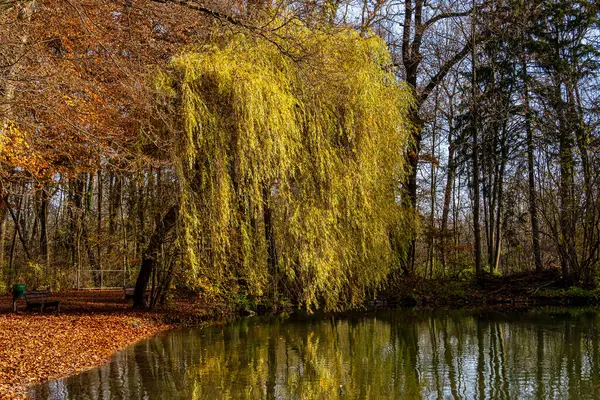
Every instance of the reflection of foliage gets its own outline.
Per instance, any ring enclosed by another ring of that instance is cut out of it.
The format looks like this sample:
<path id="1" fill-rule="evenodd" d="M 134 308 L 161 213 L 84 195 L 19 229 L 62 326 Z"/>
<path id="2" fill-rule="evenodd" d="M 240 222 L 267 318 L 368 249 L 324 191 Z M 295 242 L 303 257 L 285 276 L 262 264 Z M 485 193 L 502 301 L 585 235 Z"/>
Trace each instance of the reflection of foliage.
<path id="1" fill-rule="evenodd" d="M 368 399 L 477 398 L 511 399 L 522 398 L 597 398 L 600 394 L 600 330 L 600 316 L 595 309 L 577 310 L 551 309 L 544 311 L 511 314 L 446 312 L 430 313 L 411 311 L 388 312 L 367 316 L 320 319 L 303 319 L 251 318 L 228 325 L 172 332 L 140 344 L 118 355 L 111 364 L 67 380 L 62 390 L 67 390 L 72 398 L 93 397 L 99 387 L 113 398 L 260 399 Z"/>
<path id="2" fill-rule="evenodd" d="M 263 398 L 308 399 L 400 398 L 404 395 L 418 395 L 421 390 L 417 377 L 408 359 L 402 360 L 411 353 L 396 353 L 391 349 L 392 329 L 391 324 L 375 319 L 367 319 L 359 322 L 341 321 L 305 321 L 288 323 L 279 321 L 263 326 L 252 323 L 234 327 L 230 337 L 226 334 L 203 355 L 201 366 L 188 371 L 188 377 L 193 376 L 202 383 L 194 389 L 194 399 L 222 398 L 242 399 Z M 390 385 L 389 377 L 398 371 L 406 374 L 396 384 Z"/>
<path id="3" fill-rule="evenodd" d="M 310 29 L 296 21 L 281 28 L 299 47 L 291 46 L 287 56 L 271 43 L 239 35 L 183 54 L 173 59 L 170 72 L 158 74 L 156 84 L 165 111 L 165 120 L 172 120 L 162 141 L 176 140 L 173 149 L 182 189 L 181 199 L 187 260 L 192 267 L 191 283 L 210 293 L 218 294 L 228 281 L 238 279 L 252 294 L 276 296 L 278 291 L 309 308 L 321 303 L 331 309 L 361 301 L 366 291 L 381 282 L 398 261 L 390 237 L 401 238 L 403 213 L 396 201 L 398 184 L 403 172 L 402 156 L 408 140 L 404 118 L 409 96 L 397 83 L 388 69 L 392 62 L 384 42 L 375 37 L 362 37 L 350 29 L 340 29 L 329 32 Z"/>

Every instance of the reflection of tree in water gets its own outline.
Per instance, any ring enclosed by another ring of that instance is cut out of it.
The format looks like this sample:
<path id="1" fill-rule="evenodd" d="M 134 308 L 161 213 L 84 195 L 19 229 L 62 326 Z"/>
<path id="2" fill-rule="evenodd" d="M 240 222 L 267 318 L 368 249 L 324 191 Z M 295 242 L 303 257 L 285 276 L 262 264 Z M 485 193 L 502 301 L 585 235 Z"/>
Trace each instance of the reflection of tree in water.
<path id="1" fill-rule="evenodd" d="M 522 314 L 465 314 L 457 312 L 435 313 L 400 311 L 372 315 L 322 319 L 246 319 L 231 325 L 172 332 L 135 346 L 118 354 L 110 364 L 69 379 L 49 384 L 33 393 L 36 398 L 144 398 L 245 399 L 273 398 L 290 399 L 486 398 L 503 399 L 528 398 L 600 398 L 599 315 L 594 312 L 541 312 Z"/>

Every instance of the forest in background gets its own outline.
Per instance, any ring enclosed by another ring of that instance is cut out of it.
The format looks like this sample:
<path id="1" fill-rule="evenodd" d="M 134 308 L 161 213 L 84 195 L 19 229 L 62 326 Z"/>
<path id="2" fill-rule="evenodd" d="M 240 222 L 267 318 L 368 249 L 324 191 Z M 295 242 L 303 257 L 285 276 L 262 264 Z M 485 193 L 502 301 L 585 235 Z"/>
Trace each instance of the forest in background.
<path id="1" fill-rule="evenodd" d="M 400 277 L 457 279 L 559 268 L 566 285 L 595 286 L 599 269 L 600 245 L 599 116 L 600 6 L 592 1 L 382 1 L 238 2 L 58 0 L 0 1 L 0 32 L 0 291 L 8 291 L 13 283 L 24 282 L 31 288 L 117 287 L 137 285 L 137 305 L 144 305 L 144 288 L 154 286 L 151 303 L 161 302 L 171 287 L 192 289 L 219 301 L 269 302 L 341 308 L 357 303 Z"/>

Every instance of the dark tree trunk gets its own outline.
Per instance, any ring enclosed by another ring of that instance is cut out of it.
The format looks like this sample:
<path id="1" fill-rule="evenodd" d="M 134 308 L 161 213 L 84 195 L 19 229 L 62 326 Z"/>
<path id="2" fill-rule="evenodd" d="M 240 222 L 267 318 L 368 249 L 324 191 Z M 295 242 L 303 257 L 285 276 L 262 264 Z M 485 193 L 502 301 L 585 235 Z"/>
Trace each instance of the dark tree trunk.
<path id="1" fill-rule="evenodd" d="M 502 148 L 502 158 L 500 162 L 500 170 L 499 172 L 497 190 L 498 190 L 497 197 L 496 221 L 495 232 L 495 240 L 493 252 L 493 259 L 491 264 L 490 262 L 490 271 L 492 274 L 499 269 L 502 238 L 502 226 L 504 199 L 504 177 L 508 153 L 508 149 L 506 143 L 506 139 L 504 135 L 506 135 L 506 127 L 503 127 L 503 136 L 501 146 Z"/>
<path id="2" fill-rule="evenodd" d="M 120 206 L 122 186 L 121 177 L 111 174 L 111 182 L 109 190 L 109 233 L 111 236 L 115 234 L 117 225 L 117 220 Z"/>
<path id="3" fill-rule="evenodd" d="M 274 234 L 272 211 L 269 198 L 270 198 L 269 193 L 270 189 L 267 185 L 263 189 L 263 214 L 265 229 L 265 239 L 267 244 L 268 258 L 268 264 L 269 272 L 271 275 L 275 274 L 276 269 L 277 265 L 277 259 L 276 246 Z"/>
<path id="4" fill-rule="evenodd" d="M 28 261 L 32 259 L 28 244 L 25 238 L 25 234 L 23 233 L 21 223 L 20 225 L 21 215 L 21 201 L 19 201 L 18 209 L 16 215 L 12 208 L 8 205 L 8 209 L 15 226 L 15 230 L 22 245 L 26 256 Z"/>
<path id="5" fill-rule="evenodd" d="M 453 189 L 455 184 L 456 172 L 456 165 L 454 157 L 455 151 L 455 146 L 453 134 L 454 112 L 452 101 L 450 101 L 447 119 L 449 129 L 448 136 L 448 154 L 447 177 L 444 192 L 444 197 L 441 226 L 441 250 L 442 272 L 445 277 L 447 266 L 447 254 L 448 240 L 450 233 L 448 230 L 448 223 L 450 211 L 450 203 L 453 196 Z M 454 91 L 452 96 L 454 98 Z"/>
<path id="6" fill-rule="evenodd" d="M 121 178 L 112 173 L 109 176 L 108 208 L 108 233 L 110 238 L 115 237 L 117 229 L 117 221 L 120 205 L 121 207 Z M 107 242 L 107 249 L 106 254 L 110 257 L 106 260 L 106 264 L 114 262 L 118 258 L 113 257 L 115 241 L 111 240 Z"/>
<path id="7" fill-rule="evenodd" d="M 45 265 L 46 274 L 49 274 L 50 263 L 49 259 L 48 244 L 48 234 L 47 230 L 48 214 L 48 209 L 50 196 L 44 187 L 41 192 L 40 222 L 40 245 L 41 257 Z"/>
<path id="8" fill-rule="evenodd" d="M 136 239 L 136 245 L 135 247 L 136 251 L 136 255 L 140 253 L 143 246 L 144 235 L 145 229 L 145 219 L 146 199 L 144 191 L 144 185 L 140 184 L 138 188 L 137 197 L 137 205 L 136 203 L 138 218 L 138 233 Z M 150 179 L 148 179 L 148 183 L 146 186 L 146 188 L 150 187 Z M 143 180 L 143 176 L 141 179 Z"/>
<path id="9" fill-rule="evenodd" d="M 406 182 L 403 202 L 406 207 L 414 212 L 415 218 L 418 214 L 417 207 L 417 191 L 418 187 L 417 180 L 418 164 L 422 138 L 423 124 L 419 114 L 418 105 L 411 109 L 410 116 L 412 127 L 412 134 L 410 147 L 407 155 L 408 165 L 408 176 Z M 407 275 L 412 275 L 415 270 L 416 246 L 416 232 L 412 232 L 405 262 L 403 266 L 403 272 Z"/>
<path id="10" fill-rule="evenodd" d="M 6 224 L 8 213 L 5 197 L 8 197 L 4 195 L 0 197 L 0 268 L 4 268 L 5 256 L 5 246 L 6 230 L 7 224 Z"/>
<path id="11" fill-rule="evenodd" d="M 574 230 L 572 227 L 572 209 L 573 203 L 572 198 L 573 166 L 572 143 L 570 133 L 564 126 L 564 119 L 563 124 L 560 134 L 559 142 L 560 164 L 560 186 L 559 190 L 560 212 L 560 224 L 562 240 L 561 247 L 561 266 L 563 278 L 566 282 L 572 283 L 574 270 L 573 253 Z"/>
<path id="12" fill-rule="evenodd" d="M 14 255 L 16 247 L 17 239 L 17 232 L 18 226 L 15 224 L 13 232 L 11 241 L 11 245 L 9 253 L 9 272 L 8 276 L 9 282 L 13 282 L 17 277 L 18 279 L 14 266 Z"/>
<path id="13" fill-rule="evenodd" d="M 263 213 L 265 234 L 265 238 L 267 246 L 267 258 L 269 275 L 273 278 L 273 307 L 276 307 L 278 300 L 278 285 L 279 285 L 277 273 L 277 253 L 274 233 L 272 209 L 270 202 L 270 186 L 266 185 L 263 188 Z"/>
<path id="14" fill-rule="evenodd" d="M 524 84 L 525 127 L 526 131 L 527 151 L 528 179 L 529 203 L 529 208 L 532 232 L 531 232 L 535 266 L 537 272 L 541 272 L 543 268 L 541 257 L 540 242 L 540 235 L 538 213 L 537 196 L 535 188 L 535 167 L 533 133 L 529 97 L 528 76 L 526 63 L 523 60 Z"/>
<path id="15" fill-rule="evenodd" d="M 440 20 L 452 17 L 453 13 L 438 18 L 434 17 L 427 19 L 423 9 L 428 4 L 422 0 L 404 0 L 404 25 L 402 29 L 402 40 L 401 44 L 402 60 L 405 71 L 405 80 L 413 92 L 415 100 L 409 115 L 412 124 L 411 135 L 412 142 L 408 152 L 408 165 L 407 172 L 408 176 L 405 182 L 404 203 L 417 217 L 417 180 L 418 164 L 422 142 L 423 122 L 420 112 L 421 107 L 428 97 L 449 72 L 454 65 L 462 60 L 469 53 L 470 43 L 466 44 L 463 48 L 442 64 L 437 72 L 422 85 L 418 85 L 419 79 L 419 67 L 423 59 L 421 48 L 424 36 L 435 20 Z M 406 256 L 403 261 L 402 269 L 405 274 L 413 274 L 415 268 L 416 246 L 416 231 L 413 230 Z"/>
<path id="16" fill-rule="evenodd" d="M 150 279 L 158 261 L 161 247 L 168 233 L 175 227 L 179 211 L 177 206 L 172 206 L 157 225 L 154 232 L 150 238 L 149 242 L 143 253 L 140 271 L 136 281 L 134 295 L 133 308 L 147 308 L 145 295 Z"/>
<path id="17" fill-rule="evenodd" d="M 482 274 L 481 251 L 480 213 L 480 202 L 479 179 L 478 139 L 477 129 L 475 126 L 475 122 L 473 122 L 473 140 L 472 163 L 473 183 L 472 181 L 473 189 L 473 213 L 474 235 L 475 265 L 476 276 L 480 278 Z"/>
<path id="18" fill-rule="evenodd" d="M 97 249 L 97 263 L 99 268 L 102 268 L 101 248 L 102 234 L 102 218 L 103 196 L 103 182 L 102 171 L 98 169 L 97 176 L 97 186 L 98 190 L 97 199 L 97 219 L 96 223 Z"/>
<path id="19" fill-rule="evenodd" d="M 20 228 L 19 221 L 21 213 L 23 195 L 22 197 L 21 195 L 17 204 L 17 211 L 16 216 L 8 201 L 8 196 L 5 196 L 4 200 L 6 209 L 9 211 L 10 215 L 13 220 L 14 224 L 14 230 L 13 232 L 9 258 L 9 282 L 12 282 L 15 278 L 19 278 L 14 267 L 14 258 L 16 246 L 17 239 L 17 235 L 21 236 L 20 233 Z M 28 252 L 27 247 L 25 246 L 23 251 Z"/>
<path id="20" fill-rule="evenodd" d="M 476 25 L 476 3 L 473 1 L 472 24 L 473 22 L 472 33 L 473 39 L 472 54 L 472 89 L 473 93 L 472 122 L 472 133 L 473 147 L 472 151 L 473 183 L 473 214 L 475 258 L 475 270 L 478 281 L 482 277 L 481 248 L 480 215 L 479 167 L 478 124 L 477 118 L 478 114 L 477 104 L 478 105 L 477 75 L 476 77 L 477 68 L 476 64 L 477 60 L 475 29 Z"/>
<path id="21" fill-rule="evenodd" d="M 93 174 L 87 174 L 80 174 L 79 179 L 78 189 L 81 192 L 78 194 L 79 212 L 80 239 L 83 243 L 84 248 L 88 256 L 89 263 L 94 283 L 94 286 L 98 286 L 103 287 L 102 272 L 101 272 L 97 262 L 96 255 L 89 239 L 88 218 L 88 214 L 91 213 L 91 209 L 93 186 Z"/>

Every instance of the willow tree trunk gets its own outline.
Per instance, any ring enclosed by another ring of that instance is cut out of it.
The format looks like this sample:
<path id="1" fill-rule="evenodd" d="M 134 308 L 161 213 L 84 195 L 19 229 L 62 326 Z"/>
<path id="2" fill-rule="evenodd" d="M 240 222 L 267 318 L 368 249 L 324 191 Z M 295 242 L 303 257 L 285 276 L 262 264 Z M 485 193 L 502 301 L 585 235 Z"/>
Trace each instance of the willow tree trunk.
<path id="1" fill-rule="evenodd" d="M 158 223 L 146 247 L 143 252 L 141 265 L 139 274 L 136 281 L 134 295 L 133 308 L 146 308 L 147 306 L 145 295 L 147 288 L 153 272 L 156 267 L 160 253 L 161 246 L 164 242 L 165 238 L 171 230 L 175 227 L 177 220 L 179 210 L 177 206 L 172 206 L 164 216 Z"/>
<path id="2" fill-rule="evenodd" d="M 274 230 L 273 221 L 272 206 L 271 208 L 270 193 L 271 189 L 269 185 L 263 185 L 263 214 L 265 239 L 267 246 L 267 257 L 269 274 L 274 280 L 272 287 L 273 289 L 273 306 L 276 307 L 278 300 L 278 287 L 279 285 L 277 273 L 277 253 Z"/>

